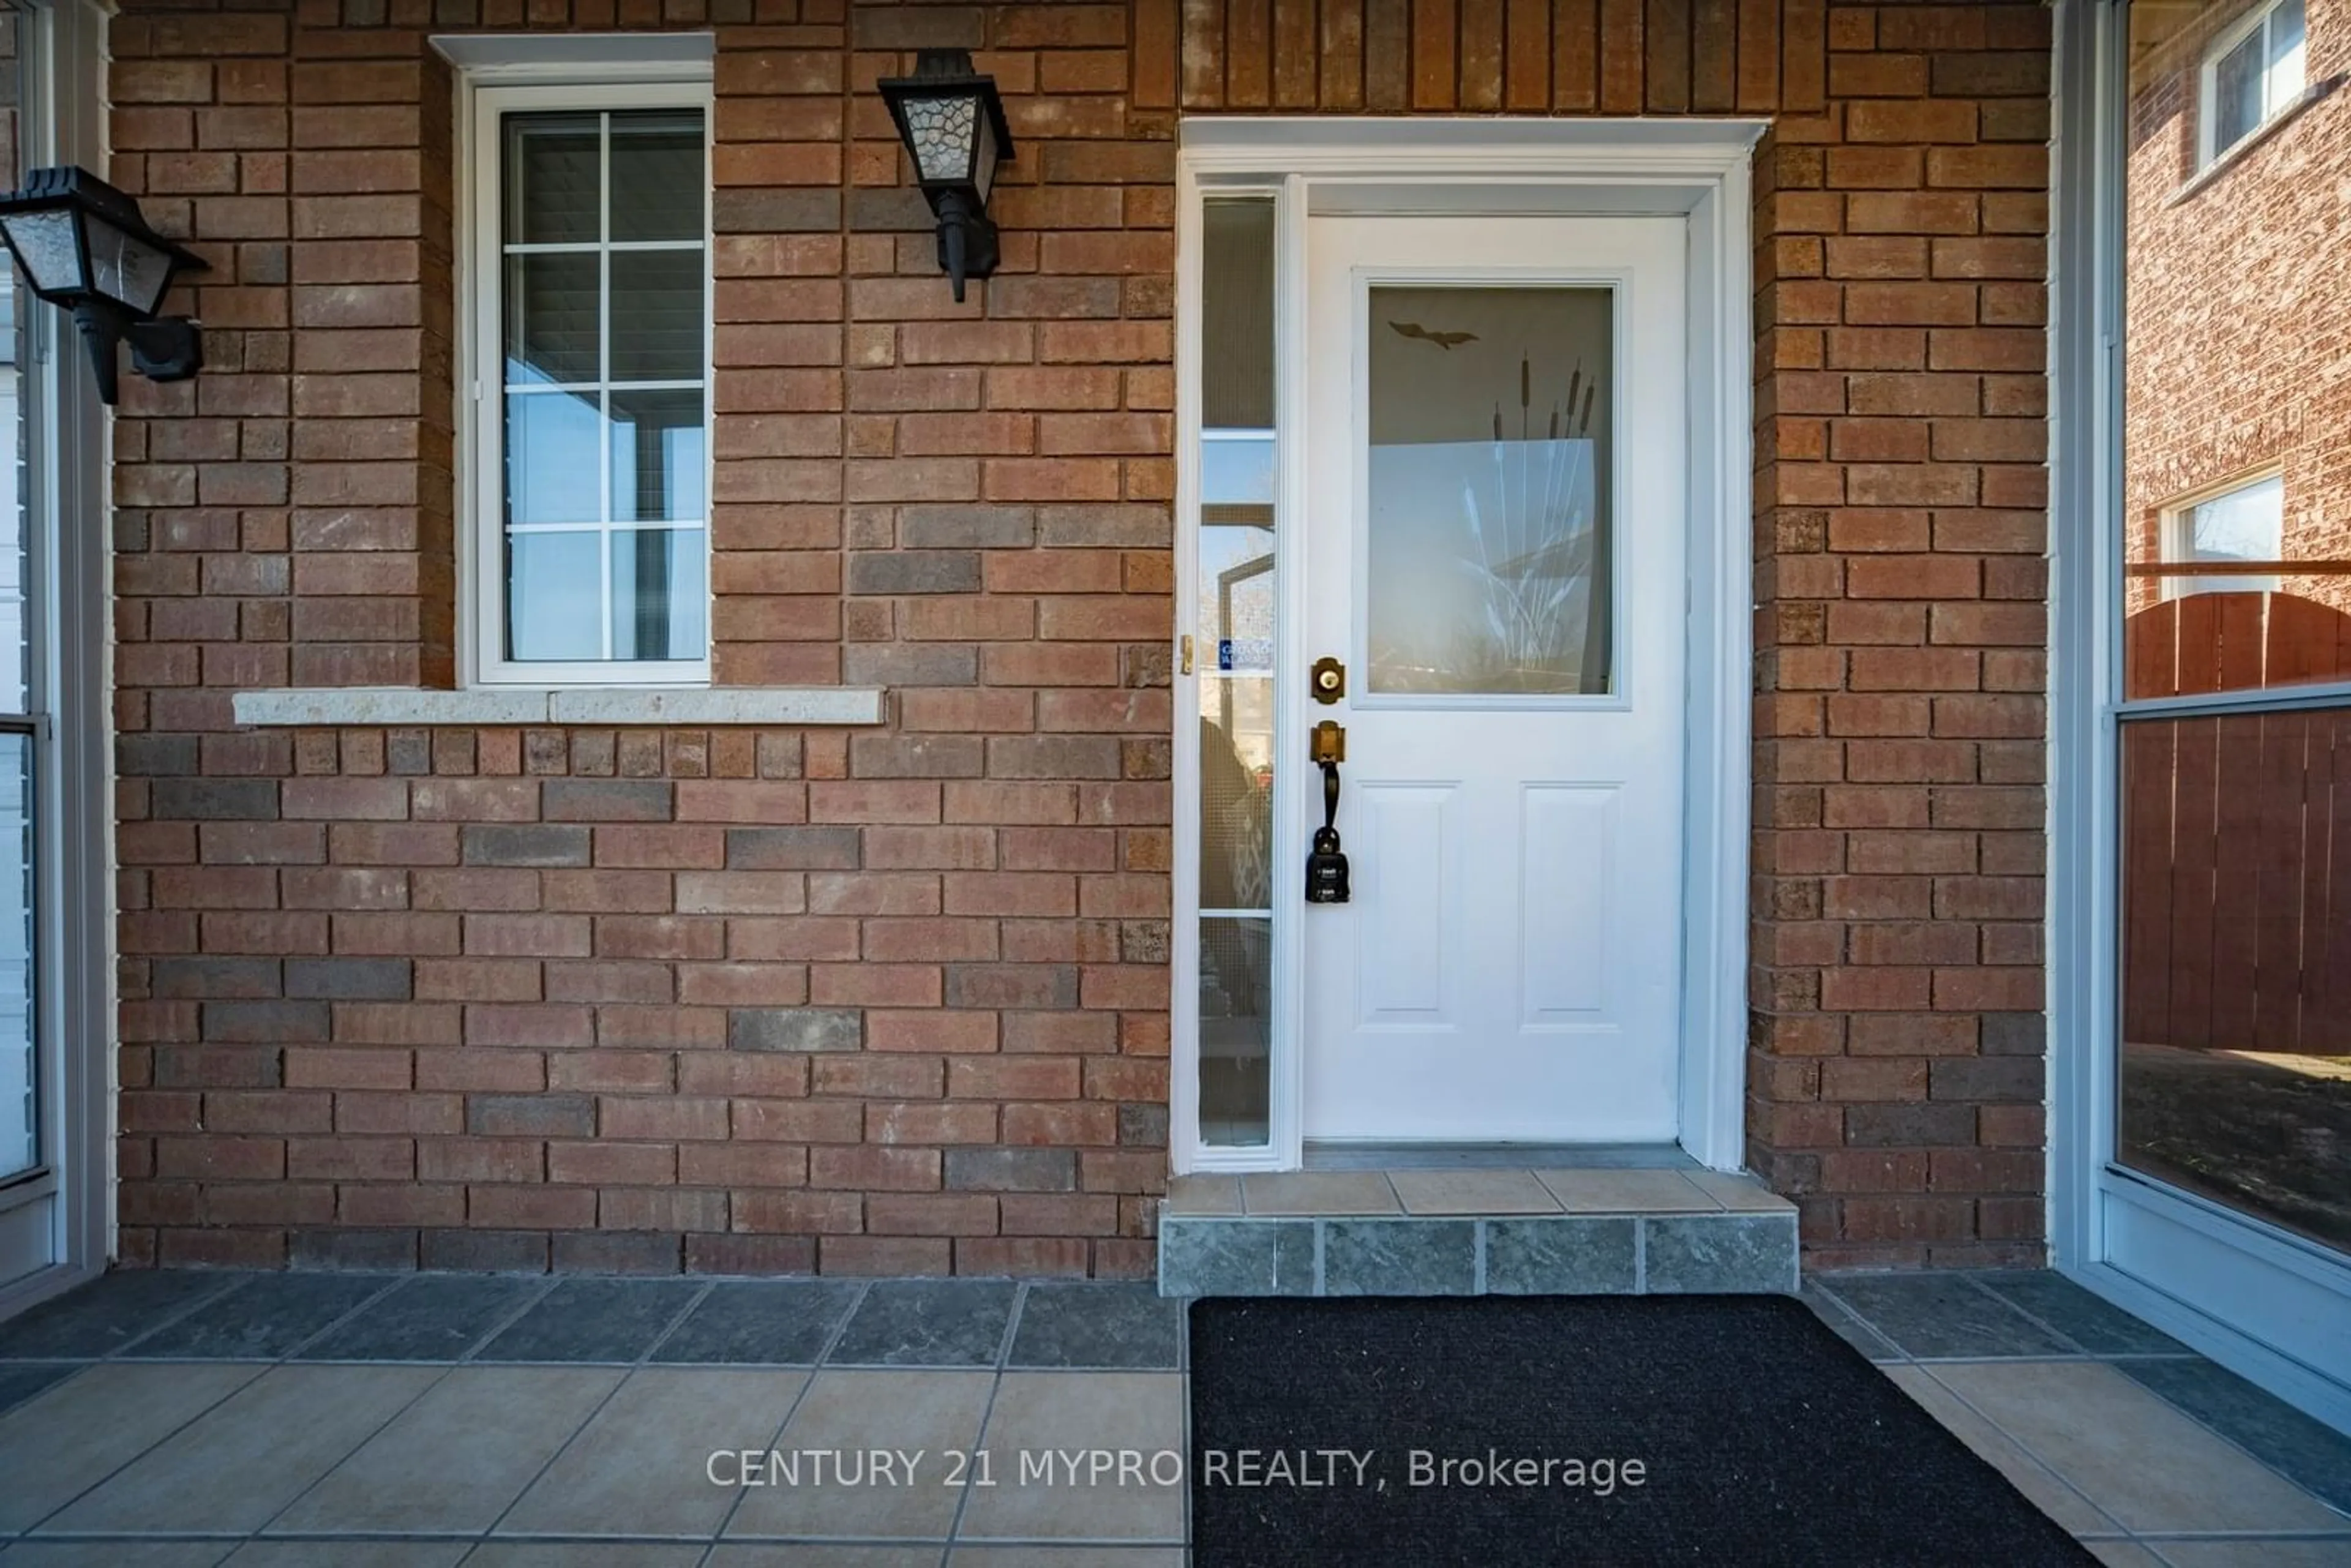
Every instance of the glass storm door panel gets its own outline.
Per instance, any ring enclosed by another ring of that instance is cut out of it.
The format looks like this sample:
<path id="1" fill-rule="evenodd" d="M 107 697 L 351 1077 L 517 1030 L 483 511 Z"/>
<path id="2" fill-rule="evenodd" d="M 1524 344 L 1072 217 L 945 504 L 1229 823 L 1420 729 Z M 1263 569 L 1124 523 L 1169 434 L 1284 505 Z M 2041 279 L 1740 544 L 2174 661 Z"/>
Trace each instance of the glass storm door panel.
<path id="1" fill-rule="evenodd" d="M 1309 228 L 1304 657 L 1336 657 L 1350 666 L 1344 695 L 1306 710 L 1347 730 L 1338 821 L 1353 881 L 1350 903 L 1305 905 L 1304 1135 L 1311 1141 L 1670 1142 L 1677 1134 L 1687 523 L 1684 225 L 1679 219 L 1314 217 Z M 1283 866 L 1281 896 L 1298 899 L 1301 868 Z"/>
<path id="2" fill-rule="evenodd" d="M 2266 9 L 2199 0 L 2130 6 L 2122 182 L 2127 242 L 2118 256 L 2125 321 L 2120 579 L 2106 585 L 2122 626 L 2123 671 L 2111 712 L 2119 838 L 2114 1128 L 2109 1191 L 2199 1199 L 2257 1245 L 2331 1250 L 2330 1269 L 2351 1259 L 2351 480 L 2339 419 L 2318 414 L 2351 323 L 2351 287 L 2330 263 L 2341 193 L 2307 188 L 2291 124 L 2265 141 L 2247 141 L 2300 91 L 2303 25 L 2299 0 Z M 2116 1261 L 2186 1300 L 2210 1299 L 2218 1271 L 2126 1239 Z M 2220 178 L 2194 190 L 2199 113 L 2206 148 L 2247 142 Z M 2230 235 L 2258 235 L 2259 245 L 2215 243 Z"/>
<path id="3" fill-rule="evenodd" d="M 1613 582 L 1605 508 L 1609 496 L 1614 290 L 1590 287 L 1450 287 L 1376 285 L 1368 291 L 1369 431 L 1366 548 L 1368 689 L 1376 694 L 1562 695 L 1609 693 Z"/>

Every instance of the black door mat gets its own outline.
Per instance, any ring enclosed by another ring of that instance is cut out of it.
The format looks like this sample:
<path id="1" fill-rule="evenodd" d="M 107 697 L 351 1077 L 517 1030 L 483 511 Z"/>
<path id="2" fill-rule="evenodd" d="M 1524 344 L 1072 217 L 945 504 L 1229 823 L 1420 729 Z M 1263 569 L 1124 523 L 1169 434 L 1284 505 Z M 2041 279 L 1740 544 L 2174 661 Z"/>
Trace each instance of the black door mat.
<path id="1" fill-rule="evenodd" d="M 1192 1537 L 1196 1568 L 1267 1564 L 1492 1565 L 1818 1564 L 1827 1568 L 2086 1568 L 2095 1559 L 1794 1299 L 1765 1296 L 1201 1301 L 1191 1307 Z"/>

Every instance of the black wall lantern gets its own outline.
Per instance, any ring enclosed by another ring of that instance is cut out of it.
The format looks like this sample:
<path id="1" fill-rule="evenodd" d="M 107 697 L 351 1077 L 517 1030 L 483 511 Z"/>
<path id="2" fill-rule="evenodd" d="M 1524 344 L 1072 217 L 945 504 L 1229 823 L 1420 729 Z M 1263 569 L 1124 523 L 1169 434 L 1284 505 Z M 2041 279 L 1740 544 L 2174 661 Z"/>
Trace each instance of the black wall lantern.
<path id="1" fill-rule="evenodd" d="M 975 73 L 969 53 L 962 49 L 920 50 L 914 76 L 880 80 L 878 86 L 914 163 L 918 182 L 937 220 L 940 266 L 950 277 L 955 300 L 964 301 L 966 277 L 990 276 L 998 260 L 997 228 L 985 211 L 998 164 L 1013 157 L 1013 146 L 994 78 Z"/>
<path id="2" fill-rule="evenodd" d="M 184 318 L 158 318 L 155 313 L 178 271 L 209 269 L 204 260 L 149 227 L 133 198 L 78 167 L 31 170 L 23 189 L 0 198 L 0 233 L 38 298 L 72 312 L 92 356 L 100 402 L 111 405 L 117 397 L 116 343 L 128 340 L 137 371 L 159 382 L 186 379 L 202 369 L 201 336 L 196 324 Z"/>

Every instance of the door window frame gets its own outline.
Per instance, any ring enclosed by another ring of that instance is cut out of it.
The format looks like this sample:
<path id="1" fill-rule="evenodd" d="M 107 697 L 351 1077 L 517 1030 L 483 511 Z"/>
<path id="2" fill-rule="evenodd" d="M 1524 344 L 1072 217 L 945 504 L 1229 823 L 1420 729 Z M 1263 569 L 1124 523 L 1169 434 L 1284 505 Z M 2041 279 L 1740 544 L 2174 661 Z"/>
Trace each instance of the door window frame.
<path id="1" fill-rule="evenodd" d="M 2351 1428 L 2351 1365 L 2339 1364 L 2344 1341 L 2327 1329 L 2351 1309 L 2351 1259 L 2118 1164 L 2116 1152 L 2120 952 L 2120 727 L 2128 717 L 2339 706 L 2351 699 L 2351 682 L 2125 702 L 2124 282 L 2128 5 L 2121 0 L 2058 0 L 2053 208 L 2050 936 L 2050 1227 L 2053 1265 L 2084 1285 L 2332 1425 Z"/>
<path id="2" fill-rule="evenodd" d="M 1177 170 L 1176 624 L 1179 636 L 1197 627 L 1203 204 L 1209 197 L 1270 193 L 1275 203 L 1277 600 L 1274 728 L 1275 768 L 1270 1137 L 1262 1146 L 1207 1146 L 1199 1137 L 1199 682 L 1183 673 L 1183 641 L 1175 649 L 1169 1148 L 1174 1172 L 1298 1169 L 1303 1159 L 1302 885 L 1313 770 L 1305 765 L 1304 578 L 1290 541 L 1306 516 L 1306 289 L 1305 244 L 1309 214 L 1477 215 L 1643 213 L 1687 216 L 1689 223 L 1690 583 L 1686 783 L 1680 1142 L 1703 1166 L 1731 1171 L 1744 1167 L 1748 835 L 1751 674 L 1750 161 L 1766 120 L 1401 120 L 1393 119 L 1217 117 L 1183 122 Z"/>

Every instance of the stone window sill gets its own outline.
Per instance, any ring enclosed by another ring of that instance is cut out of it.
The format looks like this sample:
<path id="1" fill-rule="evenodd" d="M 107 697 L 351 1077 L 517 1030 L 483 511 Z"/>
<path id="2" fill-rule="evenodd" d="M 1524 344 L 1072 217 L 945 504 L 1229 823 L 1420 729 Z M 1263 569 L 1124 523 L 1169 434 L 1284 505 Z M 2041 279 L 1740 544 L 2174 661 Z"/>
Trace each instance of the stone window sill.
<path id="1" fill-rule="evenodd" d="M 454 690 L 390 687 L 281 689 L 236 693 L 234 716 L 239 724 L 259 727 L 492 726 L 565 724 L 612 726 L 783 727 L 879 725 L 885 721 L 885 694 L 882 687 L 647 688 L 530 688 L 485 687 Z"/>

